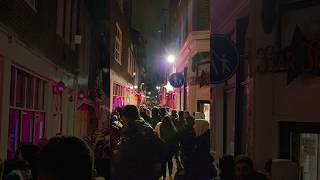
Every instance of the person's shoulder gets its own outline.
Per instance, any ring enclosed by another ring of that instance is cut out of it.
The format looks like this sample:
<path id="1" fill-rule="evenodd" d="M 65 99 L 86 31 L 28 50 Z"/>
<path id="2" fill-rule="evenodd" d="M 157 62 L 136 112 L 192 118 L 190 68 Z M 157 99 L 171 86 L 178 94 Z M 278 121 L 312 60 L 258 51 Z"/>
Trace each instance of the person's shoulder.
<path id="1" fill-rule="evenodd" d="M 254 178 L 256 180 L 267 180 L 267 178 L 264 174 L 260 172 L 256 172 Z"/>

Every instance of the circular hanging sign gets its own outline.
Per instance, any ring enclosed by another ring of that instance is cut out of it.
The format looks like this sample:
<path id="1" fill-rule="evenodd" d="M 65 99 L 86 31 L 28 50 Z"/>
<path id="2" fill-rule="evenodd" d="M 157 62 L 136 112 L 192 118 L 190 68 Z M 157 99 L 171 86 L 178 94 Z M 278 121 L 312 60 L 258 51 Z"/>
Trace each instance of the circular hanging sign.
<path id="1" fill-rule="evenodd" d="M 223 35 L 219 35 L 213 34 L 211 37 L 211 54 L 212 52 L 211 61 L 211 83 L 214 84 L 221 83 L 227 80 L 233 76 L 237 69 L 239 62 L 239 57 L 237 49 L 234 44 L 230 39 Z"/>
<path id="2" fill-rule="evenodd" d="M 172 87 L 177 88 L 179 88 L 183 86 L 185 82 L 185 79 L 183 74 L 181 73 L 175 73 L 171 75 L 169 79 L 169 81 Z"/>

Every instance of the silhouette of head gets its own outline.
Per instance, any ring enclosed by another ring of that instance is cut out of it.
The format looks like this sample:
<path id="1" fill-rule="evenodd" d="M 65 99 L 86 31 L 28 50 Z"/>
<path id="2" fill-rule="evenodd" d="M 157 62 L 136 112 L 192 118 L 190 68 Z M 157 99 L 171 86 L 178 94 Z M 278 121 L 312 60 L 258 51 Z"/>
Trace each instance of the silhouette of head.
<path id="1" fill-rule="evenodd" d="M 83 180 L 91 180 L 94 174 L 93 167 L 93 154 L 91 150 L 87 144 L 82 140 L 75 137 L 71 137 L 61 136 L 50 139 L 40 152 L 39 159 L 39 180 L 68 180 L 72 179 Z"/>
<path id="2" fill-rule="evenodd" d="M 125 122 L 126 120 L 126 124 L 127 123 L 137 120 L 140 116 L 140 114 L 138 108 L 134 105 L 128 105 L 124 107 L 123 112 L 123 118 Z"/>

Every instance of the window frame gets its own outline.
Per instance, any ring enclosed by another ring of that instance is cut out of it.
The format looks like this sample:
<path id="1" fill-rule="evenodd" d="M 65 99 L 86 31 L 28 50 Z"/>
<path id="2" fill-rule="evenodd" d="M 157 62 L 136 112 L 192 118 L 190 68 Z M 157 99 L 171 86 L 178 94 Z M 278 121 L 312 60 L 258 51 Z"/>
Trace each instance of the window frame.
<path id="1" fill-rule="evenodd" d="M 117 63 L 121 65 L 122 63 L 122 42 L 123 36 L 122 31 L 118 23 L 116 23 L 115 34 L 115 39 L 114 54 L 114 58 Z"/>
<path id="2" fill-rule="evenodd" d="M 133 78 L 135 71 L 135 59 L 133 51 L 133 45 L 131 44 L 128 49 L 128 72 Z"/>

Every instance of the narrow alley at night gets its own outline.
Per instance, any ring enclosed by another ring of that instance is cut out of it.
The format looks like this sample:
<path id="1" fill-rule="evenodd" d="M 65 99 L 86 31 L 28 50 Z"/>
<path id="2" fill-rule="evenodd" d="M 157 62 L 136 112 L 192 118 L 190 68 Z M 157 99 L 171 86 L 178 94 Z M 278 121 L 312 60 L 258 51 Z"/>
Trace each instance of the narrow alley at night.
<path id="1" fill-rule="evenodd" d="M 320 0 L 0 0 L 0 180 L 320 180 Z"/>

